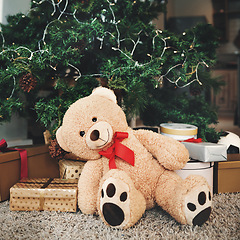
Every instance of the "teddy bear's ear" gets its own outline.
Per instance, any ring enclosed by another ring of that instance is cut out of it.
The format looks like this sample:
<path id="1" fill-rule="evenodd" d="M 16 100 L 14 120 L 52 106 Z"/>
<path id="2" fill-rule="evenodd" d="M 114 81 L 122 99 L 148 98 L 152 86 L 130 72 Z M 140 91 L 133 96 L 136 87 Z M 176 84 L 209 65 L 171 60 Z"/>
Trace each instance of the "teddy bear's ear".
<path id="1" fill-rule="evenodd" d="M 58 128 L 58 129 L 56 133 L 56 138 L 58 143 L 61 148 L 67 152 L 71 152 L 65 143 L 62 137 L 62 132 L 61 134 L 62 130 L 62 127 Z"/>
<path id="2" fill-rule="evenodd" d="M 118 103 L 117 102 L 116 96 L 113 91 L 107 88 L 103 87 L 97 87 L 99 88 L 95 88 L 92 93 L 91 95 L 96 95 L 104 97 L 114 102 L 114 103 Z"/>

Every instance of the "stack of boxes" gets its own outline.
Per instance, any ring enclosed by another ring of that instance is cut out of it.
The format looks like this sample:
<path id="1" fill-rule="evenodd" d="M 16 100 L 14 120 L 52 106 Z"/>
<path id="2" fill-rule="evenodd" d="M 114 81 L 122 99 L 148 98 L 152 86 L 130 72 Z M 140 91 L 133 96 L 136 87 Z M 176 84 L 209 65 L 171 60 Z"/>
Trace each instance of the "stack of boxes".
<path id="1" fill-rule="evenodd" d="M 0 153 L 0 202 L 10 198 L 10 209 L 13 210 L 20 211 L 45 210 L 52 211 L 75 212 L 77 209 L 77 190 L 78 180 L 85 162 L 80 161 L 66 160 L 65 159 L 58 161 L 50 157 L 49 152 L 48 145 L 40 145 L 42 146 L 26 147 L 28 158 L 27 157 L 28 165 L 28 178 L 20 179 L 21 159 L 17 151 L 13 151 L 5 153 Z"/>
<path id="2" fill-rule="evenodd" d="M 165 123 L 160 125 L 161 134 L 171 137 L 182 142 L 188 150 L 189 152 L 190 159 L 184 168 L 180 170 L 176 170 L 176 173 L 184 179 L 188 176 L 192 174 L 200 175 L 206 178 L 207 181 L 213 192 L 213 183 L 214 175 L 213 177 L 214 169 L 214 163 L 217 162 L 227 161 L 227 148 L 225 145 L 217 144 L 213 143 L 201 142 L 201 140 L 197 140 L 198 127 L 188 124 L 169 123 Z"/>
<path id="3" fill-rule="evenodd" d="M 85 162 L 79 161 L 67 160 L 63 159 L 59 161 L 59 168 L 60 178 L 34 178 L 22 179 L 17 183 L 11 187 L 10 192 L 10 209 L 18 211 L 44 210 L 53 211 L 76 212 L 77 208 L 77 191 L 78 179 L 84 166 Z"/>
<path id="4" fill-rule="evenodd" d="M 8 200 L 10 192 L 10 209 L 20 211 L 42 210 L 57 211 L 64 211 L 75 212 L 77 209 L 77 191 L 78 179 L 85 164 L 84 161 L 68 159 L 63 159 L 59 161 L 50 157 L 49 152 L 48 145 L 42 145 L 40 146 L 26 147 L 28 158 L 28 179 L 20 179 L 21 160 L 18 151 L 13 151 L 5 153 L 0 153 L 0 201 Z M 240 176 L 239 172 L 240 168 L 240 154 L 227 154 L 227 148 L 225 145 L 202 142 L 197 143 L 185 140 L 192 139 L 197 139 L 197 127 L 192 125 L 186 124 L 167 123 L 161 124 L 160 128 L 161 134 L 166 135 L 182 142 L 189 151 L 190 159 L 184 168 L 176 171 L 183 179 L 192 174 L 196 174 L 205 177 L 213 191 L 216 193 L 221 192 L 231 192 L 240 191 Z"/>

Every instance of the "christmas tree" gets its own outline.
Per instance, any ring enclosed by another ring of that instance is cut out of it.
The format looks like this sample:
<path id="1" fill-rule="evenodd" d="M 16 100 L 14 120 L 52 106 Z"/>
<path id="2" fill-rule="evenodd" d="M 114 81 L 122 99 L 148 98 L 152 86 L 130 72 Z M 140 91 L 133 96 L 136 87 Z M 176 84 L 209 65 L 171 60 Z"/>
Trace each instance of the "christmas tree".
<path id="1" fill-rule="evenodd" d="M 32 114 L 36 112 L 37 119 L 54 134 L 60 124 L 64 114 L 70 104 L 80 98 L 90 94 L 93 88 L 99 85 L 105 86 L 114 90 L 118 98 L 118 102 L 126 113 L 129 119 L 134 116 L 141 115 L 145 124 L 152 125 L 168 121 L 192 123 L 200 127 L 200 136 L 207 140 L 209 134 L 215 139 L 219 136 L 214 129 L 209 129 L 208 124 L 217 123 L 217 115 L 201 96 L 180 95 L 177 90 L 191 86 L 193 95 L 197 95 L 210 87 L 219 87 L 218 82 L 212 79 L 207 69 L 215 64 L 215 51 L 218 44 L 218 40 L 216 32 L 211 25 L 206 24 L 197 26 L 178 35 L 167 31 L 155 29 L 151 21 L 166 9 L 165 3 L 157 0 L 81 0 L 77 1 L 61 0 L 46 1 L 42 0 L 34 0 L 30 10 L 27 15 L 19 14 L 8 17 L 8 25 L 1 25 L 0 50 L 1 69 L 0 74 L 0 121 L 8 121 L 14 111 Z M 41 95 L 44 90 L 48 90 L 48 96 Z M 202 106 L 197 115 L 196 106 Z"/>

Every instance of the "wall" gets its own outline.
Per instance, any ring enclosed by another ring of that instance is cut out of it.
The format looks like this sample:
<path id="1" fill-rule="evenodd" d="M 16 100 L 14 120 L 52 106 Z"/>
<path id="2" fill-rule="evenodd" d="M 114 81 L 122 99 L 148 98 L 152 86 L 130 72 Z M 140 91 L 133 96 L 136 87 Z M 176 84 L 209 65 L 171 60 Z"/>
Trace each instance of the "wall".
<path id="1" fill-rule="evenodd" d="M 212 1 L 210 0 L 168 0 L 168 4 L 167 8 L 168 10 L 167 15 L 168 19 L 170 17 L 195 16 L 205 16 L 208 22 L 208 23 L 212 24 L 213 22 L 212 14 L 213 12 Z"/>
<path id="2" fill-rule="evenodd" d="M 4 139 L 8 142 L 8 147 L 15 146 L 26 145 L 30 145 L 32 144 L 32 140 L 27 138 L 27 130 L 28 132 L 27 125 L 27 120 L 23 118 L 18 116 L 17 114 L 13 114 L 10 122 L 4 123 L 0 125 L 0 139 Z M 30 4 L 31 0 L 0 0 L 0 23 L 7 24 L 7 19 L 5 18 L 9 15 L 13 15 L 20 12 L 25 13 L 27 13 L 30 7 Z"/>
<path id="3" fill-rule="evenodd" d="M 168 0 L 167 9 L 167 18 L 174 17 L 186 17 L 201 16 L 205 16 L 207 20 L 207 22 L 211 24 L 213 23 L 213 19 L 212 14 L 213 16 L 213 10 L 212 1 L 210 0 Z M 159 18 L 158 19 L 154 21 L 158 29 L 163 29 L 164 23 L 163 14 L 160 14 Z"/>
<path id="4" fill-rule="evenodd" d="M 0 0 L 0 23 L 6 24 L 7 22 L 6 17 L 9 15 L 13 15 L 20 12 L 26 14 L 30 7 L 31 0 Z"/>

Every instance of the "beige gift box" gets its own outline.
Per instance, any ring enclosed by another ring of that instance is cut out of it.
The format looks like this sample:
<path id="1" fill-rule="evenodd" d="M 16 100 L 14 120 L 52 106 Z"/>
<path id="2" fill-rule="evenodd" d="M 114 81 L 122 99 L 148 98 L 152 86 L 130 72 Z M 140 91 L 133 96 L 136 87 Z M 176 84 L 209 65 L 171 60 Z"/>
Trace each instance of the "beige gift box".
<path id="1" fill-rule="evenodd" d="M 59 165 L 60 177 L 64 179 L 79 179 L 79 177 L 81 174 L 83 168 L 86 162 L 80 161 L 75 161 L 62 159 L 62 160 L 59 161 Z"/>
<path id="2" fill-rule="evenodd" d="M 35 210 L 39 211 L 44 210 L 53 211 L 72 212 L 76 212 L 77 208 L 77 184 L 78 180 L 74 179 L 44 178 L 35 178 L 31 179 L 23 179 L 14 185 L 10 190 L 10 210 L 21 211 L 30 211 Z"/>

